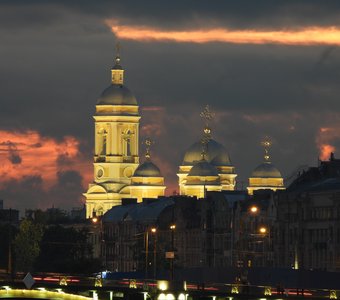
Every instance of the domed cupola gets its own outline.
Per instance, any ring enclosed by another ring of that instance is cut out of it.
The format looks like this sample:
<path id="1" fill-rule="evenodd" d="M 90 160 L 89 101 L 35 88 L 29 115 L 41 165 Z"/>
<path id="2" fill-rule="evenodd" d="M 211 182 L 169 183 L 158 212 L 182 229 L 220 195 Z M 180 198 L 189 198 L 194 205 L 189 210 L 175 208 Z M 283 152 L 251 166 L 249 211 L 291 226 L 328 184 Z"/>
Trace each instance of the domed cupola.
<path id="1" fill-rule="evenodd" d="M 120 62 L 121 60 L 118 50 L 117 53 L 114 66 L 111 69 L 111 85 L 104 90 L 100 96 L 97 101 L 97 105 L 130 105 L 135 106 L 137 105 L 137 101 L 135 97 L 132 93 L 124 84 L 124 70 Z"/>
<path id="2" fill-rule="evenodd" d="M 133 176 L 136 177 L 162 177 L 161 173 L 159 169 L 154 163 L 149 160 L 147 160 L 139 166 L 136 170 Z"/>
<path id="3" fill-rule="evenodd" d="M 209 139 L 206 146 L 206 160 L 216 166 L 231 166 L 231 162 L 227 151 L 223 145 L 212 139 Z M 196 162 L 201 160 L 201 142 L 199 141 L 190 146 L 188 150 L 185 153 L 182 165 L 188 165 L 192 166 Z"/>
<path id="4" fill-rule="evenodd" d="M 248 193 L 252 195 L 254 190 L 265 189 L 269 189 L 275 191 L 279 189 L 285 189 L 282 176 L 279 170 L 272 164 L 270 160 L 269 149 L 272 143 L 267 139 L 261 143 L 264 148 L 264 162 L 257 166 L 251 174 L 249 180 Z"/>
<path id="5" fill-rule="evenodd" d="M 151 161 L 150 148 L 153 142 L 148 137 L 145 141 L 146 149 L 145 160 L 142 164 L 138 166 L 133 175 L 132 178 L 130 190 L 131 190 L 131 197 L 136 198 L 138 202 L 142 202 L 143 198 L 156 198 L 160 196 L 164 196 L 165 188 L 164 182 L 164 178 L 161 174 L 160 169 Z"/>
<path id="6" fill-rule="evenodd" d="M 220 177 L 216 168 L 210 163 L 205 159 L 206 152 L 208 140 L 204 137 L 201 141 L 201 160 L 195 162 L 193 166 L 189 172 L 183 185 L 182 190 L 185 195 L 195 196 L 198 198 L 205 198 L 206 194 L 206 191 L 221 191 L 222 187 L 220 181 Z"/>
<path id="7" fill-rule="evenodd" d="M 282 176 L 279 170 L 270 162 L 264 162 L 255 168 L 251 175 L 252 178 L 281 178 Z"/>
<path id="8" fill-rule="evenodd" d="M 202 177 L 200 178 L 204 177 L 213 176 L 218 177 L 218 172 L 216 168 L 211 164 L 206 161 L 205 158 L 204 158 L 194 164 L 194 165 L 191 169 L 188 175 L 188 177 L 194 177 L 192 176 Z"/>
<path id="9" fill-rule="evenodd" d="M 235 177 L 236 179 L 235 169 L 231 162 L 229 155 L 225 147 L 211 137 L 211 130 L 209 123 L 213 118 L 214 114 L 210 110 L 208 104 L 200 115 L 206 123 L 203 130 L 203 137 L 201 141 L 198 141 L 191 145 L 185 153 L 182 164 L 179 168 L 179 174 L 178 172 L 180 193 L 185 194 L 183 186 L 186 184 L 188 177 L 192 174 L 191 170 L 196 170 L 203 165 L 213 167 L 219 177 L 219 181 L 222 187 L 222 190 L 235 190 Z M 202 140 L 204 143 L 204 161 L 202 161 Z"/>

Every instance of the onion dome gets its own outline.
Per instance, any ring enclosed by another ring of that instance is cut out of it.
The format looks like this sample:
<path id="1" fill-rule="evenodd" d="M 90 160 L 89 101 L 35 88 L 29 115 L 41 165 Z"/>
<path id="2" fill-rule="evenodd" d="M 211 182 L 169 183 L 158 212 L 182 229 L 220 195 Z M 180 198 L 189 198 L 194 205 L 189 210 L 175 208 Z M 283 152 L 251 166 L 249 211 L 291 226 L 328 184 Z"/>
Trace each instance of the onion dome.
<path id="1" fill-rule="evenodd" d="M 207 162 L 215 166 L 230 166 L 231 162 L 227 151 L 223 145 L 210 138 L 206 144 L 205 154 L 205 158 Z M 183 165 L 194 165 L 194 163 L 200 161 L 202 157 L 201 152 L 202 154 L 202 144 L 200 140 L 189 147 L 184 156 Z"/>
<path id="2" fill-rule="evenodd" d="M 137 168 L 134 173 L 133 177 L 162 177 L 160 170 L 155 164 L 148 160 L 147 160 Z"/>
<path id="3" fill-rule="evenodd" d="M 135 97 L 127 87 L 123 85 L 124 81 L 124 70 L 120 63 L 120 57 L 118 53 L 115 59 L 115 65 L 111 68 L 112 81 L 111 85 L 104 90 L 100 96 L 97 101 L 97 105 L 137 105 L 137 101 Z"/>
<path id="4" fill-rule="evenodd" d="M 268 162 L 264 162 L 255 168 L 251 175 L 252 178 L 282 178 L 282 176 L 280 172 L 272 163 Z"/>
<path id="5" fill-rule="evenodd" d="M 211 176 L 218 176 L 218 172 L 216 168 L 211 164 L 204 159 L 199 160 L 201 161 L 196 162 L 189 172 L 188 176 L 198 176 L 202 177 Z"/>

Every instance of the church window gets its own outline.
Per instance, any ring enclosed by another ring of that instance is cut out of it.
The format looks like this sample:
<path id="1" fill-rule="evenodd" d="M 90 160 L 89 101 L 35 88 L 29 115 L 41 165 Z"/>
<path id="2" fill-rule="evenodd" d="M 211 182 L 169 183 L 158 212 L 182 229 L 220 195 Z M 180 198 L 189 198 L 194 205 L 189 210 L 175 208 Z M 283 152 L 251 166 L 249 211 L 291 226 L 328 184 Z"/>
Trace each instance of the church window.
<path id="1" fill-rule="evenodd" d="M 107 141 L 107 132 L 104 128 L 100 128 L 98 132 L 99 138 L 99 155 L 104 156 L 106 155 Z"/>
<path id="2" fill-rule="evenodd" d="M 125 142 L 124 153 L 125 156 L 130 156 L 132 155 L 131 150 L 131 140 L 133 133 L 129 128 L 127 131 L 123 133 L 123 138 Z"/>

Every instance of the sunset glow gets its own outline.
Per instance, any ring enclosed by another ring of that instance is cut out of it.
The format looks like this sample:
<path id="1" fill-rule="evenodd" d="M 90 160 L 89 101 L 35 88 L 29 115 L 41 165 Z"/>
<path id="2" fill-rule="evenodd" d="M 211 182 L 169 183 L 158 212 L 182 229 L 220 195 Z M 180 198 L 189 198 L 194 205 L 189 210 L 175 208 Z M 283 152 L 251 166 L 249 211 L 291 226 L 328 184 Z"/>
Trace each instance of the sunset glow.
<path id="1" fill-rule="evenodd" d="M 219 28 L 192 30 L 180 30 L 174 31 L 142 26 L 138 26 L 118 25 L 115 20 L 107 20 L 106 23 L 114 34 L 120 39 L 148 42 L 157 41 L 184 43 L 184 42 L 193 43 L 206 43 L 215 42 L 239 44 L 273 44 L 296 45 L 340 45 L 340 28 L 334 26 L 330 27 L 310 27 L 293 30 L 236 30 L 224 28 Z"/>
<path id="2" fill-rule="evenodd" d="M 334 141 L 338 140 L 340 137 L 340 132 L 338 128 L 338 126 L 334 127 L 321 127 L 318 134 L 316 138 L 316 143 L 319 150 L 319 159 L 322 160 L 327 160 L 330 158 L 330 154 L 335 152 L 336 151 L 336 147 L 334 145 Z"/>
<path id="3" fill-rule="evenodd" d="M 322 144 L 320 147 L 320 160 L 324 161 L 329 159 L 331 153 L 335 151 L 337 149 L 333 146 L 328 144 Z"/>
<path id="4" fill-rule="evenodd" d="M 12 180 L 20 180 L 28 176 L 40 176 L 43 181 L 43 187 L 48 188 L 56 183 L 58 172 L 71 170 L 75 170 L 79 172 L 83 178 L 83 182 L 89 182 L 92 175 L 90 168 L 90 163 L 79 157 L 80 155 L 78 148 L 79 142 L 76 138 L 69 136 L 60 141 L 49 137 L 43 137 L 37 131 L 13 132 L 0 130 L 0 188 L 4 187 L 6 183 Z"/>

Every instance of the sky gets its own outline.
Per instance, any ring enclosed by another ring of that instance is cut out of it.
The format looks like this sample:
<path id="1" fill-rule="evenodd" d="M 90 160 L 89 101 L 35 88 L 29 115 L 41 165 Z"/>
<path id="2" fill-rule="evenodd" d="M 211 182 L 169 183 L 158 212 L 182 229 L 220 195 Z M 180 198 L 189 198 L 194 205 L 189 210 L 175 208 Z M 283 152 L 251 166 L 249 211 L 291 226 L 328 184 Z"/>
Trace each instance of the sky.
<path id="1" fill-rule="evenodd" d="M 201 137 L 204 124 L 199 115 L 207 103 L 216 115 L 211 124 L 213 138 L 225 146 L 238 175 L 238 188 L 245 188 L 252 170 L 263 161 L 262 140 L 268 135 L 272 141 L 271 160 L 285 178 L 291 178 L 298 168 L 318 165 L 318 159 L 328 159 L 331 150 L 337 155 L 340 143 L 340 1 L 293 1 L 227 1 L 176 0 L 170 1 L 40 0 L 0 0 L 0 199 L 4 200 L 5 206 L 19 209 L 56 207 L 69 208 L 83 206 L 84 200 L 82 194 L 92 180 L 93 121 L 96 99 L 110 83 L 110 69 L 114 62 L 116 42 L 121 44 L 121 63 L 125 69 L 125 83 L 137 98 L 141 115 L 141 141 L 149 135 L 153 140 L 152 157 L 163 173 L 170 195 L 177 189 L 177 171 L 186 149 Z M 140 157 L 143 162 L 144 147 L 141 143 Z"/>

